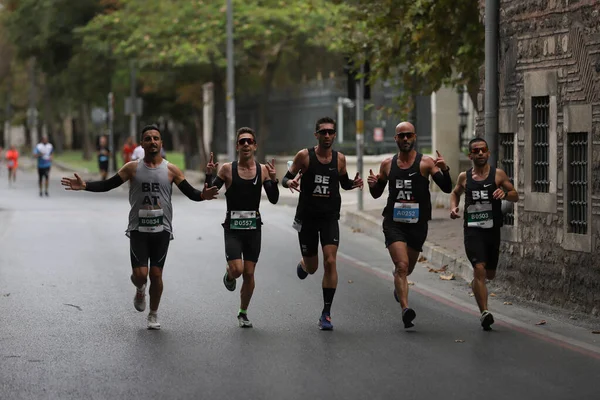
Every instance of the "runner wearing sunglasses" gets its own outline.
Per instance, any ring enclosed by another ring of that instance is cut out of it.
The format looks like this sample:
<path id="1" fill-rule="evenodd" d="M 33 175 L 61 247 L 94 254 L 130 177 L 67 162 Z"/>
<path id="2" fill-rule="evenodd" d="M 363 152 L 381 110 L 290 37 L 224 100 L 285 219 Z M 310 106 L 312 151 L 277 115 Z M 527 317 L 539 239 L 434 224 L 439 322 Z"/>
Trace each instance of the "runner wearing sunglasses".
<path id="1" fill-rule="evenodd" d="M 336 122 L 327 116 L 317 121 L 314 135 L 318 141 L 317 146 L 302 150 L 297 153 L 282 182 L 282 186 L 298 191 L 300 194 L 293 226 L 298 232 L 302 258 L 296 267 L 297 276 L 303 280 L 310 274 L 314 274 L 318 268 L 318 253 L 319 237 L 322 248 L 324 271 L 322 286 L 324 305 L 318 325 L 321 330 L 332 330 L 331 315 L 331 307 L 337 286 L 336 256 L 339 243 L 339 221 L 341 205 L 340 186 L 345 190 L 350 190 L 364 186 L 358 173 L 350 181 L 346 167 L 346 159 L 343 154 L 332 149 L 336 134 Z"/>
<path id="2" fill-rule="evenodd" d="M 413 327 L 416 312 L 408 306 L 408 276 L 412 273 L 427 236 L 428 222 L 431 218 L 431 199 L 429 187 L 429 176 L 447 194 L 453 189 L 448 167 L 438 151 L 436 160 L 415 150 L 416 136 L 414 126 L 408 122 L 402 122 L 396 126 L 395 140 L 399 149 L 399 153 L 382 161 L 378 175 L 374 175 L 372 169 L 368 178 L 369 189 L 372 196 L 379 199 L 389 181 L 389 196 L 382 214 L 385 243 L 394 264 L 394 297 L 402 306 L 402 318 L 405 328 Z"/>
<path id="3" fill-rule="evenodd" d="M 465 193 L 464 221 L 464 241 L 466 253 L 474 268 L 474 279 L 472 283 L 473 292 L 481 313 L 480 321 L 484 330 L 489 331 L 494 321 L 493 315 L 488 311 L 488 296 L 486 284 L 486 279 L 494 279 L 498 262 L 501 236 L 499 228 L 503 225 L 502 200 L 517 202 L 519 198 L 518 193 L 513 186 L 505 172 L 488 164 L 490 153 L 485 139 L 475 138 L 469 142 L 470 157 L 474 167 L 460 174 L 456 185 L 451 195 L 451 212 L 450 217 L 454 219 L 459 218 L 459 206 L 461 194 Z"/>
<path id="4" fill-rule="evenodd" d="M 275 160 L 262 165 L 255 160 L 255 154 L 257 147 L 255 132 L 252 128 L 243 127 L 238 130 L 236 149 L 238 153 L 238 160 L 223 165 L 213 182 L 213 186 L 220 188 L 225 184 L 227 209 L 225 221 L 222 225 L 224 229 L 225 251 L 227 266 L 223 282 L 228 291 L 236 290 L 236 279 L 243 275 L 243 282 L 240 292 L 240 307 L 237 318 L 240 327 L 249 328 L 253 326 L 247 315 L 247 311 L 255 286 L 254 273 L 261 249 L 261 230 L 262 220 L 259 209 L 263 186 L 270 202 L 275 205 L 279 199 L 278 181 L 276 177 Z M 207 167 L 207 182 L 212 181 L 212 173 L 218 169 L 218 164 L 213 162 L 212 152 Z"/>

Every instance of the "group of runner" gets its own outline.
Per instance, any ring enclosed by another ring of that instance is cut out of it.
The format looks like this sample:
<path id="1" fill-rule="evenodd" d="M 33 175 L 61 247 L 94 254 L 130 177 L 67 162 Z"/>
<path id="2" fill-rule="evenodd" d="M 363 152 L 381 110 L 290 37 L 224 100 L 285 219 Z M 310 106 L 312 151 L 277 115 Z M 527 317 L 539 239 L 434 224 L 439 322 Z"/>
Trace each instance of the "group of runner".
<path id="1" fill-rule="evenodd" d="M 40 197 L 49 196 L 48 188 L 49 186 L 49 175 L 53 159 L 53 155 L 54 149 L 52 144 L 48 142 L 48 138 L 45 134 L 34 148 L 33 153 L 33 157 L 37 159 L 38 178 L 39 193 Z M 8 176 L 9 186 L 12 186 L 16 181 L 18 167 L 20 154 L 15 144 L 12 144 L 8 150 L 4 154 L 4 158 L 8 172 Z M 1 147 L 0 149 L 0 155 L 2 155 Z"/>
<path id="2" fill-rule="evenodd" d="M 173 237 L 171 193 L 173 182 L 191 201 L 213 200 L 224 184 L 227 209 L 224 222 L 225 254 L 227 266 L 222 280 L 228 291 L 235 291 L 237 278 L 241 276 L 240 307 L 237 317 L 240 328 L 252 327 L 247 311 L 254 291 L 254 272 L 260 255 L 262 217 L 259 209 L 263 187 L 270 203 L 277 204 L 279 196 L 277 173 L 274 160 L 261 165 L 255 158 L 257 148 L 256 133 L 250 128 L 240 128 L 237 133 L 237 160 L 225 164 L 219 169 L 212 152 L 206 170 L 206 181 L 201 192 L 188 183 L 180 169 L 161 157 L 162 141 L 160 130 L 155 124 L 143 128 L 141 139 L 144 152 L 143 159 L 128 162 L 108 180 L 84 182 L 78 175 L 60 180 L 67 190 L 109 191 L 130 180 L 129 197 L 131 208 L 127 233 L 130 239 L 131 279 L 136 288 L 133 307 L 142 313 L 146 307 L 146 284 L 150 278 L 148 329 L 160 329 L 157 314 L 163 287 L 162 272 L 170 241 Z M 380 198 L 389 182 L 388 200 L 382 214 L 385 244 L 394 265 L 394 297 L 401 304 L 404 328 L 412 328 L 416 313 L 408 304 L 408 277 L 413 271 L 426 238 L 431 212 L 430 177 L 445 193 L 451 193 L 451 218 L 458 218 L 460 196 L 465 192 L 465 249 L 474 269 L 473 290 L 481 312 L 481 326 L 488 331 L 494 320 L 487 308 L 486 279 L 493 279 L 497 265 L 502 221 L 501 200 L 518 201 L 518 195 L 505 173 L 487 164 L 490 153 L 484 139 L 474 138 L 469 145 L 473 168 L 460 174 L 454 190 L 447 165 L 440 153 L 435 159 L 415 151 L 416 135 L 414 126 L 407 121 L 396 126 L 395 139 L 399 152 L 383 161 L 376 176 L 371 170 L 367 181 L 371 195 Z M 336 121 L 326 116 L 316 122 L 314 135 L 318 145 L 298 151 L 281 182 L 283 187 L 300 193 L 292 225 L 297 233 L 302 257 L 296 266 L 296 275 L 302 280 L 317 271 L 319 241 L 322 249 L 324 274 L 322 281 L 323 308 L 317 324 L 321 330 L 332 330 L 331 307 L 338 283 L 336 260 L 340 238 L 339 223 L 341 204 L 340 188 L 350 190 L 363 187 L 363 181 L 358 172 L 351 180 L 348 175 L 345 156 L 332 148 L 336 135 Z"/>

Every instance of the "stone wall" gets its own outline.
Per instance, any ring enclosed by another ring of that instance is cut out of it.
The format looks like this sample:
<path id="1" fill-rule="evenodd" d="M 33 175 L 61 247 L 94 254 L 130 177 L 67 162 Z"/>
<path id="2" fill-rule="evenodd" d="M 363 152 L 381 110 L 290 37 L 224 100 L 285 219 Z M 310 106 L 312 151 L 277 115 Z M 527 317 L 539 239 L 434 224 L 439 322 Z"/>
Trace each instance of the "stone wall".
<path id="1" fill-rule="evenodd" d="M 503 240 L 499 280 L 510 293 L 535 300 L 600 315 L 600 37 L 600 2 L 596 0 L 501 0 L 499 57 L 500 133 L 515 134 L 514 147 L 515 184 L 521 199 L 516 208 L 514 225 L 503 228 Z M 568 208 L 570 190 L 566 150 L 570 133 L 586 133 L 588 147 L 587 178 L 587 234 L 569 233 Z M 549 193 L 534 192 L 533 151 L 532 96 L 549 96 Z M 484 80 L 482 67 L 482 85 L 478 108 L 482 117 Z M 480 118 L 477 125 L 478 134 L 483 136 L 484 120 Z M 502 148 L 498 159 L 504 158 Z M 485 2 L 480 1 L 481 10 Z"/>

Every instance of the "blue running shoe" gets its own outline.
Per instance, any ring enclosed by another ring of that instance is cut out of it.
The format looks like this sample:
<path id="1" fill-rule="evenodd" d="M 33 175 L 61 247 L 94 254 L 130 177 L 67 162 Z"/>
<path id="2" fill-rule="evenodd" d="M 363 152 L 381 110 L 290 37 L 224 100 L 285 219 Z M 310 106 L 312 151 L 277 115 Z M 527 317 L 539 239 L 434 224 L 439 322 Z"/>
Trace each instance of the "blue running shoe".
<path id="1" fill-rule="evenodd" d="M 333 330 L 333 326 L 331 323 L 331 318 L 329 313 L 323 313 L 320 318 L 319 321 L 318 325 L 321 330 Z"/>
<path id="2" fill-rule="evenodd" d="M 297 268 L 297 273 L 298 277 L 302 280 L 306 278 L 308 276 L 308 272 L 305 271 L 302 267 L 301 263 L 298 263 Z"/>

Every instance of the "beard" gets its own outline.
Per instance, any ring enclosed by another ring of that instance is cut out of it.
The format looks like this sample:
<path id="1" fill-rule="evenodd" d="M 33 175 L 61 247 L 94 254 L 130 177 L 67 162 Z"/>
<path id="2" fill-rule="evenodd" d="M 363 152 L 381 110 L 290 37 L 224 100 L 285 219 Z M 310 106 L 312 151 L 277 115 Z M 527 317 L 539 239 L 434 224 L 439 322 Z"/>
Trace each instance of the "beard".
<path id="1" fill-rule="evenodd" d="M 413 150 L 414 146 L 415 146 L 415 142 L 414 141 L 412 142 L 405 143 L 403 142 L 397 142 L 398 149 L 402 152 L 407 153 Z"/>
<path id="2" fill-rule="evenodd" d="M 332 147 L 332 142 L 326 143 L 328 142 L 323 141 L 319 143 L 320 147 L 325 148 L 323 149 L 327 149 L 331 147 Z"/>
<path id="3" fill-rule="evenodd" d="M 479 166 L 483 166 L 487 163 L 487 159 L 483 158 L 475 158 L 473 161 L 475 165 Z"/>

